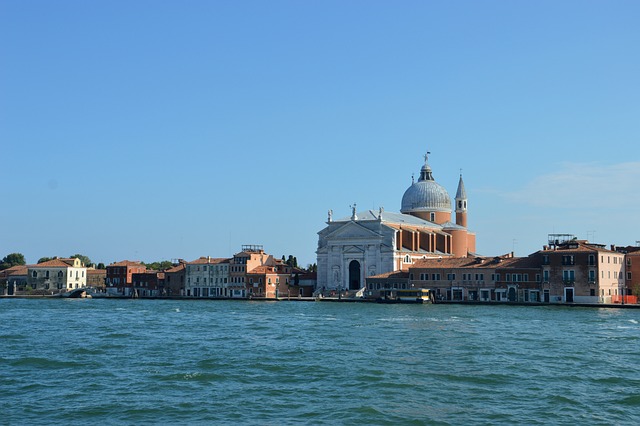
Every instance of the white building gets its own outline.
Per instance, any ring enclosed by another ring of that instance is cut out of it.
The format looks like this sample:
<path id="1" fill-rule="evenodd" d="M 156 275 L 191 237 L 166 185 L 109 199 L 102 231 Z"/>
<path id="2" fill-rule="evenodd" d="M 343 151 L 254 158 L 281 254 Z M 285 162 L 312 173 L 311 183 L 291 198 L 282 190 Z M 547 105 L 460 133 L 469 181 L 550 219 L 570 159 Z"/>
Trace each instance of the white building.
<path id="1" fill-rule="evenodd" d="M 222 258 L 200 257 L 200 258 L 186 264 L 186 279 L 185 290 L 186 296 L 199 297 L 227 297 L 228 293 L 227 289 L 229 281 L 229 265 L 230 259 L 226 258 Z"/>
<path id="2" fill-rule="evenodd" d="M 326 227 L 320 231 L 317 252 L 318 278 L 317 288 L 321 290 L 358 290 L 364 287 L 366 277 L 406 269 L 417 260 L 445 256 L 464 257 L 475 251 L 475 234 L 467 230 L 467 196 L 461 176 L 456 195 L 456 223 L 451 222 L 451 198 L 446 190 L 433 179 L 427 155 L 418 180 L 412 183 L 402 196 L 401 213 L 386 212 L 381 208 L 377 212 L 372 210 L 357 212 L 353 205 L 351 217 L 335 220 L 330 210 Z"/>
<path id="3" fill-rule="evenodd" d="M 67 259 L 58 258 L 34 265 L 29 265 L 27 271 L 27 285 L 34 290 L 43 290 L 46 292 L 62 292 L 86 287 L 87 277 L 86 268 L 79 259 L 75 258 Z"/>

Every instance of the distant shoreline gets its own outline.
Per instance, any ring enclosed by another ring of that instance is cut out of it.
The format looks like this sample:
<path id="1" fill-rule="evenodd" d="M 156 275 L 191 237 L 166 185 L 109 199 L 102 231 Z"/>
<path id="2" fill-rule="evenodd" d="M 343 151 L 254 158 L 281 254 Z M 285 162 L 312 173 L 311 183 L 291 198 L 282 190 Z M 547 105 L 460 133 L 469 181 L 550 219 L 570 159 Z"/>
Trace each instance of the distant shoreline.
<path id="1" fill-rule="evenodd" d="M 169 300 L 192 301 L 230 301 L 247 302 L 251 301 L 268 302 L 319 302 L 342 303 L 376 303 L 375 299 L 361 299 L 328 297 L 317 299 L 313 297 L 302 297 L 261 298 L 255 297 L 250 299 L 242 298 L 201 297 L 173 296 L 165 296 L 143 297 L 135 298 L 120 296 L 104 296 L 106 297 L 86 298 L 84 299 L 113 300 Z M 494 302 L 472 301 L 437 301 L 434 305 L 459 305 L 482 306 L 501 306 L 560 307 L 605 308 L 610 309 L 640 309 L 640 304 L 598 304 L 576 303 L 543 303 L 521 302 Z M 0 299 L 32 299 L 36 300 L 47 299 L 70 299 L 65 297 L 46 295 L 1 295 Z"/>

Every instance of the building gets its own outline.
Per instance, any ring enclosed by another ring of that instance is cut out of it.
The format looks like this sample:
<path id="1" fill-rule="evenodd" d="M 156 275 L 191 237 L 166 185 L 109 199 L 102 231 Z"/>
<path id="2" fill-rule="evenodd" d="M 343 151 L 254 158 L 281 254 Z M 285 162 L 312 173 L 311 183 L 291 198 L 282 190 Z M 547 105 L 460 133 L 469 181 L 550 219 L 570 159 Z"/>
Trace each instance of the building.
<path id="1" fill-rule="evenodd" d="M 162 296 L 162 290 L 165 285 L 165 273 L 161 271 L 151 270 L 147 270 L 144 272 L 132 273 L 133 294 L 137 297 L 153 297 Z"/>
<path id="2" fill-rule="evenodd" d="M 208 257 L 202 257 L 186 264 L 186 278 L 185 295 L 193 297 L 228 297 L 228 292 L 227 287 L 229 279 L 229 266 L 231 258 L 214 258 Z"/>
<path id="3" fill-rule="evenodd" d="M 637 299 L 640 294 L 640 246 L 636 245 L 637 246 L 615 247 L 616 251 L 625 255 L 625 282 L 624 295 L 620 299 L 621 303 L 637 303 Z"/>
<path id="4" fill-rule="evenodd" d="M 106 285 L 107 293 L 112 295 L 127 296 L 133 296 L 133 273 L 141 273 L 146 271 L 146 267 L 141 261 L 134 261 L 124 260 L 119 262 L 114 262 L 106 267 L 107 272 L 106 277 Z"/>
<path id="5" fill-rule="evenodd" d="M 87 279 L 86 268 L 78 258 L 55 258 L 48 261 L 33 265 L 27 266 L 27 281 L 26 285 L 30 288 L 32 292 L 44 294 L 58 293 L 80 288 L 86 287 Z"/>
<path id="6" fill-rule="evenodd" d="M 229 297 L 236 298 L 242 298 L 249 297 L 250 293 L 249 289 L 253 288 L 253 283 L 249 284 L 247 277 L 247 273 L 252 271 L 261 266 L 267 266 L 276 267 L 276 261 L 272 255 L 265 253 L 262 245 L 243 245 L 240 252 L 234 255 L 229 264 L 229 283 L 227 288 L 229 293 Z"/>
<path id="7" fill-rule="evenodd" d="M 0 272 L 0 295 L 15 295 L 19 291 L 23 291 L 26 286 L 28 273 L 28 267 L 25 265 L 15 265 Z"/>
<path id="8" fill-rule="evenodd" d="M 165 286 L 163 295 L 170 296 L 181 296 L 186 294 L 185 288 L 186 266 L 187 262 L 181 259 L 171 268 L 166 270 L 165 271 Z"/>
<path id="9" fill-rule="evenodd" d="M 294 286 L 293 274 L 294 268 L 279 260 L 276 260 L 274 265 L 261 265 L 254 268 L 246 273 L 246 284 L 247 294 L 251 297 L 266 298 L 271 299 L 287 297 L 298 297 L 302 295 L 299 284 Z"/>
<path id="10" fill-rule="evenodd" d="M 551 302 L 580 303 L 613 303 L 618 301 L 617 297 L 623 294 L 625 283 L 624 274 L 625 270 L 624 259 L 624 254 L 611 250 L 606 249 L 604 245 L 591 243 L 585 240 L 577 240 L 572 234 L 549 234 L 549 244 L 536 254 L 540 260 L 543 286 L 548 289 L 551 297 Z"/>
<path id="11" fill-rule="evenodd" d="M 87 286 L 104 292 L 106 285 L 106 273 L 107 273 L 106 269 L 87 268 Z"/>
<path id="12" fill-rule="evenodd" d="M 385 212 L 381 207 L 377 212 L 370 210 L 358 212 L 353 205 L 351 217 L 334 220 L 332 210 L 328 214 L 327 226 L 319 232 L 317 255 L 318 275 L 318 288 L 330 291 L 359 290 L 364 286 L 366 277 L 407 269 L 417 261 L 423 259 L 449 257 L 466 257 L 476 251 L 476 235 L 467 229 L 468 198 L 461 175 L 455 199 L 455 224 L 452 220 L 452 205 L 448 191 L 434 180 L 431 167 L 425 154 L 425 162 L 421 169 L 418 181 L 413 181 L 402 197 L 400 213 Z"/>
<path id="13" fill-rule="evenodd" d="M 430 289 L 436 300 L 494 302 L 561 303 L 621 303 L 625 293 L 624 254 L 584 240 L 578 240 L 571 234 L 550 234 L 548 246 L 526 257 L 514 257 L 512 253 L 503 256 L 489 257 L 473 255 L 465 258 L 447 257 L 422 259 L 408 268 L 408 281 L 404 281 L 404 272 L 381 274 L 367 279 L 367 296 L 378 297 L 381 290 L 408 288 Z M 624 299 L 628 304 L 631 299 Z"/>

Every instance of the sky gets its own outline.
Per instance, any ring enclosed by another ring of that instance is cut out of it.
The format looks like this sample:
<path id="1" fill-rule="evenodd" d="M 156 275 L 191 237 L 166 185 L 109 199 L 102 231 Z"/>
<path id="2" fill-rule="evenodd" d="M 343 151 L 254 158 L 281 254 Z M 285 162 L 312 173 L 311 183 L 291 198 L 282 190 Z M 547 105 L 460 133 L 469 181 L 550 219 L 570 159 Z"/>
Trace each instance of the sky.
<path id="1" fill-rule="evenodd" d="M 566 233 L 601 244 L 635 245 L 640 236 L 638 227 L 640 166 L 640 2 L 634 0 L 498 1 L 185 1 L 139 0 L 78 1 L 0 0 L 0 182 L 3 196 L 0 211 L 0 258 L 12 252 L 23 253 L 30 264 L 43 257 L 83 254 L 105 264 L 125 259 L 146 261 L 232 256 L 245 244 L 258 244 L 275 257 L 294 255 L 302 266 L 316 262 L 317 232 L 325 227 L 329 208 L 337 219 L 351 215 L 349 206 L 398 212 L 412 175 L 418 176 L 427 150 L 434 177 L 454 197 L 461 170 L 468 197 L 468 225 L 477 235 L 477 253 L 490 256 L 511 252 L 523 257 L 542 248 L 549 233 Z"/>

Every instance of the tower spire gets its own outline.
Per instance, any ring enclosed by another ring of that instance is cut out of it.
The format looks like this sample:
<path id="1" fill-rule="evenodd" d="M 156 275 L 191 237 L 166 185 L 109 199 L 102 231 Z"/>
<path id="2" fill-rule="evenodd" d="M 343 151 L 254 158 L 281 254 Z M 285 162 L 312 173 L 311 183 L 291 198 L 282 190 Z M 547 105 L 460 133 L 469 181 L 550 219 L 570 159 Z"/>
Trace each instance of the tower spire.
<path id="1" fill-rule="evenodd" d="M 462 176 L 462 169 L 460 169 L 460 176 L 457 190 L 455 199 L 456 211 L 456 224 L 467 228 L 467 196 Z"/>

